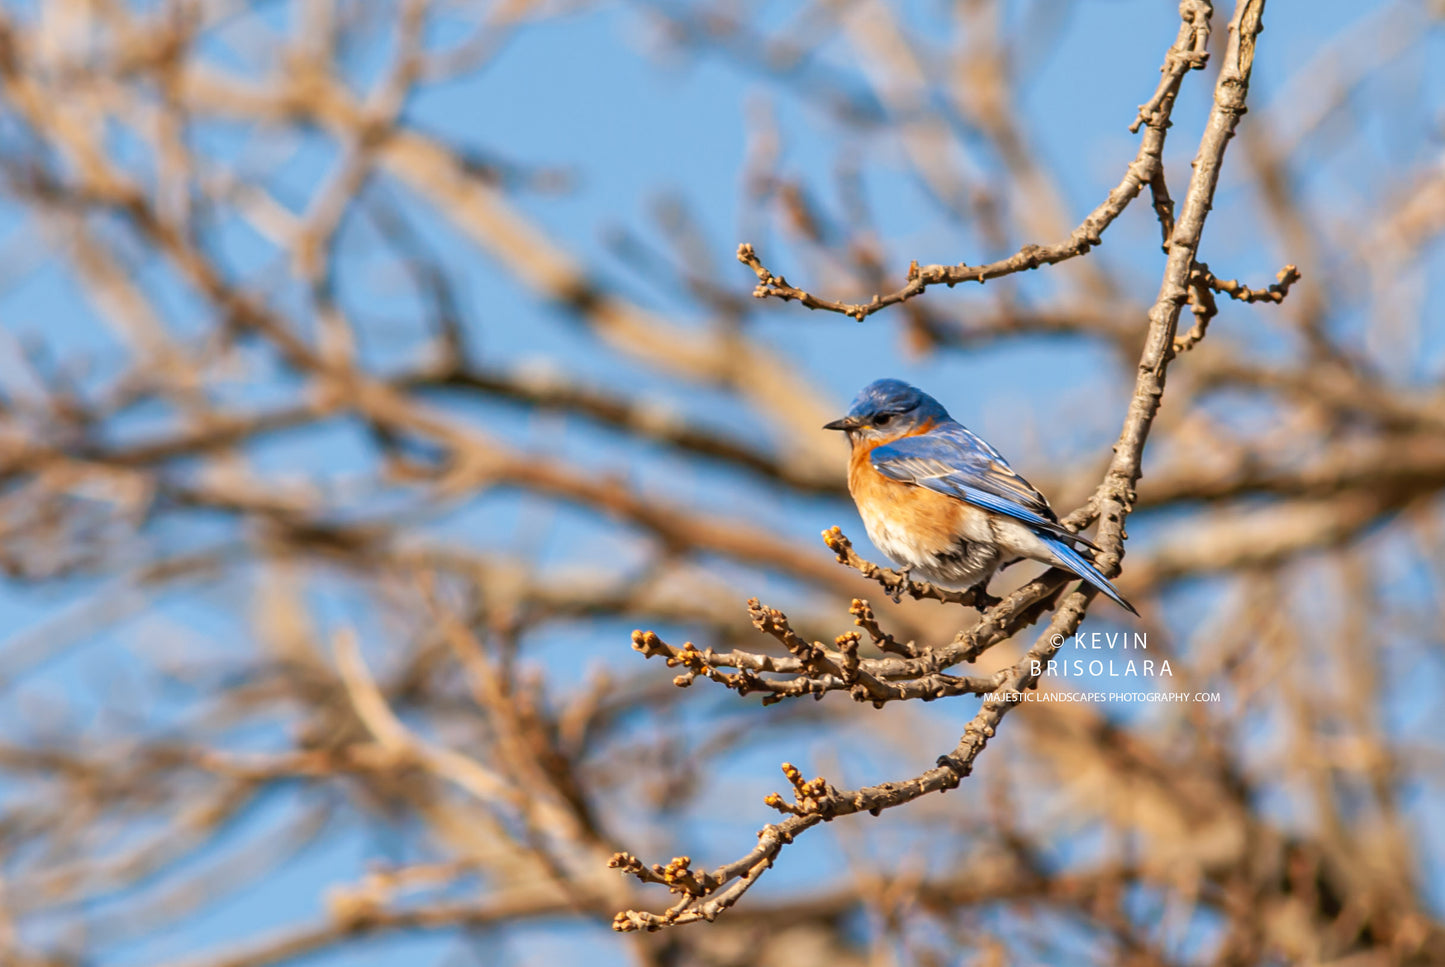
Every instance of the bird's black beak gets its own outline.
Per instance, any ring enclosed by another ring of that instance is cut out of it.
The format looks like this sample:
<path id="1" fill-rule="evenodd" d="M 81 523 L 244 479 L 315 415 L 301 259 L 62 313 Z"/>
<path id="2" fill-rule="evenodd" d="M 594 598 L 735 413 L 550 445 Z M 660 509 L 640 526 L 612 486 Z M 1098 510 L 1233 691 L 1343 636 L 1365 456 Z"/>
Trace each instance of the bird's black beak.
<path id="1" fill-rule="evenodd" d="M 855 417 L 848 416 L 833 421 L 824 425 L 822 429 L 841 431 L 850 431 L 859 427 L 859 422 Z"/>

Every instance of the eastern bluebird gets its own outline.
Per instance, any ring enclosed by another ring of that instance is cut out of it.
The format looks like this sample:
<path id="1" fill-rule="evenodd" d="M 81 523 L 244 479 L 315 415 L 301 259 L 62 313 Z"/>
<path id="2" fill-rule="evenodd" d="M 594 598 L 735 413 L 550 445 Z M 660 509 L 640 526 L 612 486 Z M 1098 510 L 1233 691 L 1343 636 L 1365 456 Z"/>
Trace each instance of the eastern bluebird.
<path id="1" fill-rule="evenodd" d="M 824 427 L 847 432 L 852 448 L 848 485 L 872 543 L 908 572 L 916 572 L 935 584 L 960 588 L 985 585 L 997 568 L 1026 557 L 1072 572 L 1133 614 L 1139 613 L 1074 545 L 1097 551 L 1092 541 L 1063 527 L 1043 496 L 1009 466 L 996 450 L 951 417 L 938 401 L 905 382 L 883 378 L 862 389 L 846 416 Z"/>

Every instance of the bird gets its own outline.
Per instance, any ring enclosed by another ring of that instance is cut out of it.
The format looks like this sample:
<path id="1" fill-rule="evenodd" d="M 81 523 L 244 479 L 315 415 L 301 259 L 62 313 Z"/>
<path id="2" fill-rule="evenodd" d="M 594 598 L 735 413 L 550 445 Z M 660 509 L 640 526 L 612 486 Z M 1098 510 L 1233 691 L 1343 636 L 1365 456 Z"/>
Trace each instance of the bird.
<path id="1" fill-rule="evenodd" d="M 881 378 L 860 390 L 846 416 L 825 424 L 824 429 L 845 432 L 852 446 L 847 485 L 873 544 L 909 574 L 915 573 L 942 587 L 984 589 L 997 569 L 1027 558 L 1072 572 L 1132 614 L 1139 614 L 1089 559 L 1098 548 L 1090 539 L 1063 526 L 1045 498 L 1009 465 L 995 448 L 954 419 L 936 399 L 902 380 Z"/>

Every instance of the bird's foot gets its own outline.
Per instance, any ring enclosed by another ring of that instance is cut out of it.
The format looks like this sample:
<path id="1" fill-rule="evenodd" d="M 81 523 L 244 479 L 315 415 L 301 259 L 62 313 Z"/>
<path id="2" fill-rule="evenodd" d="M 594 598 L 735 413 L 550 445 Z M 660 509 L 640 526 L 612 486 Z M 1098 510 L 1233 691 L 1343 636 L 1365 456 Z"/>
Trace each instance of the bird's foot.
<path id="1" fill-rule="evenodd" d="M 998 604 L 1002 599 L 988 593 L 987 588 L 990 579 L 988 577 L 968 588 L 968 592 L 971 596 L 973 605 L 981 611 Z"/>
<path id="2" fill-rule="evenodd" d="M 911 573 L 912 565 L 903 567 L 898 570 L 898 581 L 890 590 L 890 594 L 891 598 L 895 604 L 900 603 L 903 594 L 911 585 Z"/>

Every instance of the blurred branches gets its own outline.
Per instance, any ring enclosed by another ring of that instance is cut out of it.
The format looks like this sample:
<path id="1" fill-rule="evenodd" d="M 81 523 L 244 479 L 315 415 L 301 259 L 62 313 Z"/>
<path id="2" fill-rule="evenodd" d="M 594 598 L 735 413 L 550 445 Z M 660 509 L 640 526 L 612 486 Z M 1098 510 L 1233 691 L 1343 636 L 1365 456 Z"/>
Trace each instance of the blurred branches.
<path id="1" fill-rule="evenodd" d="M 1249 88 L 1262 1 L 1240 2 L 1227 34 L 1208 3 L 1186 0 L 1168 34 L 1114 23 L 1145 103 L 1097 106 L 1118 124 L 1069 151 L 1099 193 L 1081 200 L 1053 159 L 1055 119 L 1024 106 L 1039 64 L 1078 45 L 1063 3 L 962 2 L 918 18 L 880 2 L 796 5 L 782 18 L 734 5 L 482 4 L 391 0 L 44 2 L 0 10 L 0 563 L 9 635 L 0 647 L 0 963 L 270 967 L 386 939 L 411 959 L 419 935 L 445 935 L 456 958 L 529 959 L 538 938 L 637 964 L 1128 963 L 1434 963 L 1445 959 L 1437 855 L 1418 843 L 1441 766 L 1431 682 L 1440 660 L 1445 414 L 1431 320 L 1445 193 L 1416 100 L 1392 93 L 1425 43 L 1425 13 L 1403 3 L 1367 17 L 1263 97 Z M 1059 699 L 1086 685 L 1043 671 L 1068 666 L 1092 598 L 1056 572 L 1007 571 L 988 595 L 916 585 L 854 548 L 837 442 L 818 430 L 855 381 L 856 339 L 936 366 L 951 405 L 969 400 L 978 357 L 1038 397 L 1043 428 L 1014 413 L 1006 452 L 1080 529 L 1097 523 L 1102 565 L 1119 577 L 1175 677 L 1126 687 L 1223 700 L 1150 704 L 1136 711 Z M 576 18 L 598 48 L 638 33 L 660 60 L 712 58 L 749 94 L 738 234 L 719 235 L 696 198 L 737 188 L 684 181 L 649 226 L 613 232 L 610 252 L 569 212 L 605 145 L 540 159 L 494 120 L 494 105 L 537 95 L 508 80 L 513 46 L 553 41 Z M 917 262 L 889 207 L 936 213 L 931 238 L 981 264 Z M 1055 351 L 1077 385 L 1025 375 L 1007 353 Z M 1414 141 L 1379 162 L 1360 110 Z M 761 796 L 755 763 L 785 759 L 786 792 Z M 735 238 L 764 298 L 748 300 L 729 270 Z M 787 300 L 865 320 L 867 329 L 806 321 Z M 770 808 L 780 815 L 745 852 L 735 841 Z M 1292 46 L 1272 18 L 1260 60 Z M 1179 137 L 1203 125 L 1190 178 Z M 1213 98 L 1186 100 L 1196 75 L 1212 81 Z"/>

